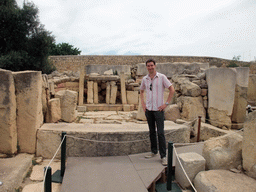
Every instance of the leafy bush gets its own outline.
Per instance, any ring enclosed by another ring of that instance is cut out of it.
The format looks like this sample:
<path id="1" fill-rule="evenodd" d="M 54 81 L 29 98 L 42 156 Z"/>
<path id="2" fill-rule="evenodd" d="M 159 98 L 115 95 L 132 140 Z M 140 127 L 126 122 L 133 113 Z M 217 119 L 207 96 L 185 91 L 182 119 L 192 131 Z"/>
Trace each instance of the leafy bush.
<path id="1" fill-rule="evenodd" d="M 226 66 L 228 67 L 239 67 L 239 64 L 238 66 L 237 61 L 239 61 L 241 56 L 239 54 L 238 56 L 234 56 L 232 60 L 233 61 L 230 61 L 229 65 Z"/>

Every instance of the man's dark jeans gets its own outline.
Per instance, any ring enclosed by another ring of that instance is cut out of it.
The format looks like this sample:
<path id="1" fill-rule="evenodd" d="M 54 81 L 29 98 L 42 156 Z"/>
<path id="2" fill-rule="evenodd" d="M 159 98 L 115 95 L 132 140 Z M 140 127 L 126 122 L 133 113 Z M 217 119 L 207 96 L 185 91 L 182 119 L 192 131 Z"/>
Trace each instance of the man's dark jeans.
<path id="1" fill-rule="evenodd" d="M 161 158 L 167 157 L 166 156 L 166 144 L 164 132 L 164 111 L 152 111 L 146 110 L 145 114 L 146 116 L 149 128 L 150 137 L 151 145 L 151 152 L 155 154 L 158 152 L 157 143 L 156 130 L 156 126 L 157 128 L 158 139 L 159 145 L 159 150 Z"/>

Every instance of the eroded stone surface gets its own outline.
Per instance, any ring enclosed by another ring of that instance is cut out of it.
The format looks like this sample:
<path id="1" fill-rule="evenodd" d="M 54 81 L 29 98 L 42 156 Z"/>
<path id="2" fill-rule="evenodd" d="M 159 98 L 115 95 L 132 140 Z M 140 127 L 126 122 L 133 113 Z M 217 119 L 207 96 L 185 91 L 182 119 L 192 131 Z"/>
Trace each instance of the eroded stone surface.
<path id="1" fill-rule="evenodd" d="M 172 105 L 169 105 L 166 107 L 164 112 L 165 120 L 176 121 L 176 119 L 180 119 L 181 116 L 179 106 L 176 104 Z"/>
<path id="2" fill-rule="evenodd" d="M 231 128 L 231 116 L 233 109 L 235 98 L 235 91 L 237 79 L 237 72 L 234 70 L 226 68 L 211 68 L 207 70 L 206 71 L 206 76 L 208 87 L 208 112 L 210 120 L 212 125 L 220 127 L 225 126 L 229 128 Z"/>
<path id="3" fill-rule="evenodd" d="M 197 153 L 191 152 L 187 152 L 189 153 L 183 153 L 179 154 L 177 158 L 179 158 L 180 161 L 190 180 L 193 181 L 193 180 L 197 174 L 201 171 L 205 171 L 205 160 L 202 156 Z M 180 164 L 177 161 L 175 169 L 175 178 L 180 185 L 184 188 L 190 187 L 190 184 L 185 175 L 182 169 Z"/>
<path id="4" fill-rule="evenodd" d="M 256 128 L 256 111 L 250 113 L 244 125 L 244 131 L 242 148 L 243 164 L 243 168 L 246 170 L 247 174 L 256 179 Z"/>
<path id="5" fill-rule="evenodd" d="M 256 187 L 256 181 L 253 179 L 243 174 L 239 173 L 234 173 L 227 170 L 210 170 L 208 171 L 203 171 L 199 173 L 198 173 L 193 182 L 198 192 L 205 192 L 209 191 L 214 192 L 228 192 L 228 191 L 232 192 L 251 191 L 255 191 Z"/>
<path id="6" fill-rule="evenodd" d="M 233 133 L 227 134 L 223 136 L 212 138 L 204 142 L 203 152 L 203 156 L 206 160 L 206 167 L 209 169 L 227 169 L 236 168 L 240 165 L 242 164 L 242 136 L 237 133 Z"/>
<path id="7" fill-rule="evenodd" d="M 43 123 L 42 100 L 42 77 L 41 72 L 37 71 L 24 71 L 20 72 L 13 72 L 14 79 L 15 83 L 16 94 L 17 110 L 17 121 L 18 143 L 21 152 L 31 153 L 35 153 L 36 149 L 36 131 Z"/>
<path id="8" fill-rule="evenodd" d="M 203 104 L 203 100 L 201 96 L 197 97 L 192 97 L 182 96 L 177 99 L 177 103 L 179 107 L 181 110 L 181 115 L 182 119 L 190 121 L 194 120 L 194 119 L 199 117 L 197 116 L 201 116 L 202 120 L 205 121 L 206 112 L 204 107 Z"/>
<path id="9" fill-rule="evenodd" d="M 0 69 L 0 153 L 13 154 L 17 151 L 17 137 L 16 116 L 16 101 L 15 92 L 14 79 L 12 74 L 11 71 L 4 70 Z"/>

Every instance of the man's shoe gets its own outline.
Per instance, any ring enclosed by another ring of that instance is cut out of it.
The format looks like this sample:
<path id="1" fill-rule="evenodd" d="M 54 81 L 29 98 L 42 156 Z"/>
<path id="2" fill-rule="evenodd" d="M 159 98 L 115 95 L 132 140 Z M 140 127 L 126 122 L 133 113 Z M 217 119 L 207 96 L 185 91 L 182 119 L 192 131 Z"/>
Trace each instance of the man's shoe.
<path id="1" fill-rule="evenodd" d="M 151 152 L 151 154 L 145 156 L 145 158 L 152 158 L 156 156 L 157 154 Z"/>
<path id="2" fill-rule="evenodd" d="M 167 158 L 165 157 L 163 158 L 162 159 L 162 164 L 163 166 L 167 166 Z"/>

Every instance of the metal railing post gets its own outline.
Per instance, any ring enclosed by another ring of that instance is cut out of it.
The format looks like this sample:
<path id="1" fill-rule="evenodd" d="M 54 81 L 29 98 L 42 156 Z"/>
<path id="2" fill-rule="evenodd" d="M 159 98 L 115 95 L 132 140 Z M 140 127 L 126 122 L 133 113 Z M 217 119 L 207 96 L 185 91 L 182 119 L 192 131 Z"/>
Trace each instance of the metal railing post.
<path id="1" fill-rule="evenodd" d="M 198 130 L 197 137 L 197 141 L 198 143 L 200 139 L 200 135 L 201 121 L 201 116 L 198 116 Z"/>
<path id="2" fill-rule="evenodd" d="M 168 143 L 168 159 L 167 174 L 167 190 L 170 191 L 171 191 L 172 187 L 172 174 L 173 176 L 172 170 L 173 154 L 173 144 L 170 140 Z"/>
<path id="3" fill-rule="evenodd" d="M 65 176 L 64 175 L 65 169 L 66 155 L 66 137 L 65 137 L 66 133 L 67 132 L 62 132 L 62 138 L 63 142 L 61 146 L 61 177 Z M 63 141 L 64 136 L 65 138 L 64 140 Z"/>
<path id="4" fill-rule="evenodd" d="M 49 167 L 45 167 L 44 170 L 45 171 L 46 171 L 45 179 L 44 188 L 44 192 L 52 192 L 52 177 L 51 173 L 52 175 L 52 170 L 50 166 Z"/>

